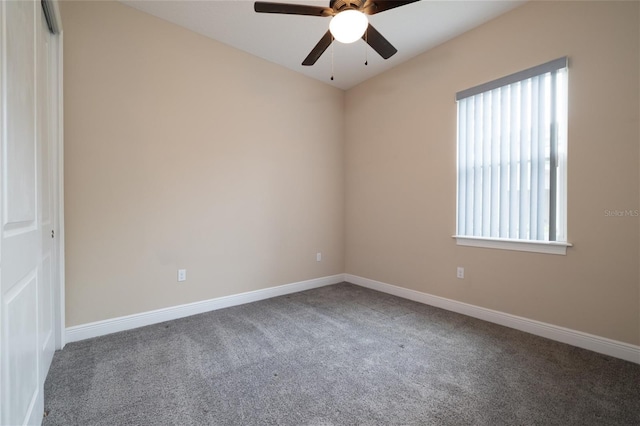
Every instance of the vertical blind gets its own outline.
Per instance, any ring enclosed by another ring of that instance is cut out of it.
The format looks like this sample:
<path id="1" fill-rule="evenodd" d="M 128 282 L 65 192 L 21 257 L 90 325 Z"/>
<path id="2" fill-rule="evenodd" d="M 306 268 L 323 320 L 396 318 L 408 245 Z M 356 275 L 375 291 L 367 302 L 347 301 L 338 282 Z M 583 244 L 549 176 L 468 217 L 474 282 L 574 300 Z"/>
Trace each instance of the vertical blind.
<path id="1" fill-rule="evenodd" d="M 566 241 L 566 136 L 567 58 L 565 57 L 458 93 L 456 97 L 458 104 L 458 154 L 457 235 L 518 240 Z"/>

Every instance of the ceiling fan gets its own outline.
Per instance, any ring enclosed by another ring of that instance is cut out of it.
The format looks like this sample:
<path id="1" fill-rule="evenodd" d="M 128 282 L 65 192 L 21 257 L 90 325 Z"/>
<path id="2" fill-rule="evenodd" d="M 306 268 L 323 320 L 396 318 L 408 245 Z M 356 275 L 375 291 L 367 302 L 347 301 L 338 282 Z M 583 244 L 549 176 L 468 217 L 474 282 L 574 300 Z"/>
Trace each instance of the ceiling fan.
<path id="1" fill-rule="evenodd" d="M 307 66 L 313 65 L 330 45 L 334 39 L 343 43 L 350 43 L 362 38 L 384 59 L 388 59 L 396 53 L 397 49 L 376 30 L 368 21 L 367 15 L 371 15 L 415 2 L 420 0 L 330 0 L 329 7 L 256 1 L 254 5 L 254 10 L 259 13 L 268 13 L 315 16 L 322 17 L 332 17 L 328 30 L 301 64 Z"/>

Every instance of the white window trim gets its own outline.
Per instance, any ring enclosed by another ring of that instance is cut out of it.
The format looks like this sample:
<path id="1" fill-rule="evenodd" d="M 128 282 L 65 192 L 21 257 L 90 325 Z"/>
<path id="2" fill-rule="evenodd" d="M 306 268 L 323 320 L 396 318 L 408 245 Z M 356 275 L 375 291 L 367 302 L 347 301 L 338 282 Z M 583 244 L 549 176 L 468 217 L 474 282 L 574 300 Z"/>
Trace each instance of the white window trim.
<path id="1" fill-rule="evenodd" d="M 562 255 L 566 255 L 566 248 L 573 245 L 565 241 L 567 229 L 566 205 L 567 201 L 566 196 L 567 185 L 566 176 L 567 161 L 565 156 L 564 162 L 560 164 L 557 174 L 558 178 L 564 177 L 564 200 L 564 206 L 556 206 L 557 211 L 565 213 L 559 218 L 562 234 L 556 234 L 556 238 L 563 238 L 559 241 L 527 240 L 512 238 L 502 238 L 468 235 L 452 235 L 457 240 L 457 245 L 539 253 Z M 507 85 L 546 73 L 568 68 L 568 57 L 565 56 L 531 68 L 456 93 L 456 101 L 482 93 Z M 456 206 L 456 228 L 458 233 L 459 204 Z M 457 189 L 459 190 L 459 182 L 460 176 L 458 171 Z M 457 203 L 459 203 L 459 197 L 457 193 Z M 460 148 L 458 141 L 458 149 Z"/>
<path id="2" fill-rule="evenodd" d="M 478 237 L 454 235 L 457 245 L 461 246 L 478 247 L 486 248 L 529 252 L 559 255 L 566 255 L 566 249 L 573 245 L 567 242 L 553 241 L 522 240 Z"/>

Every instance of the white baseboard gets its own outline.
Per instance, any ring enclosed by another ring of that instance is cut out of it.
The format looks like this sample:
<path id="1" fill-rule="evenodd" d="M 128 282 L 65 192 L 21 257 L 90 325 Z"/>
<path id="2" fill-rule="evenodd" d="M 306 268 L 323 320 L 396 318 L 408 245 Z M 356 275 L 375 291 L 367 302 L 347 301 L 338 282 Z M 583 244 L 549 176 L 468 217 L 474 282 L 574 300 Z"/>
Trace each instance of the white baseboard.
<path id="1" fill-rule="evenodd" d="M 314 279 L 238 294 L 130 315 L 66 328 L 64 339 L 67 343 L 105 335 L 215 310 L 334 284 L 344 281 L 357 285 L 494 323 L 526 332 L 553 340 L 607 355 L 640 364 L 640 346 L 633 345 L 546 323 L 525 318 L 401 287 L 349 274 L 338 274 L 330 276 Z"/>
<path id="2" fill-rule="evenodd" d="M 64 341 L 68 343 L 127 330 L 202 313 L 293 293 L 343 282 L 343 274 L 339 274 L 258 290 L 186 304 L 99 321 L 66 328 Z"/>
<path id="3" fill-rule="evenodd" d="M 505 326 L 564 343 L 621 359 L 640 364 L 640 346 L 625 343 L 558 326 L 521 317 L 421 292 L 400 287 L 369 279 L 349 274 L 344 274 L 344 281 L 375 290 L 469 316 Z"/>

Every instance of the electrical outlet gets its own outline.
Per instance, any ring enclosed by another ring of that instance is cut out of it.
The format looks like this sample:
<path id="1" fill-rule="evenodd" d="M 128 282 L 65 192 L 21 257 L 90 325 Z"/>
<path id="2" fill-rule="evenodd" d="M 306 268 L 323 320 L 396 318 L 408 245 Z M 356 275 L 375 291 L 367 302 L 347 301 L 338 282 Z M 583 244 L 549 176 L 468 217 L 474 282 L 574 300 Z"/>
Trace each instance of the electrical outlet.
<path id="1" fill-rule="evenodd" d="M 464 267 L 457 267 L 457 278 L 460 279 L 464 279 Z"/>
<path id="2" fill-rule="evenodd" d="M 318 262 L 322 261 L 322 253 L 320 252 L 319 251 L 316 255 L 316 261 Z"/>
<path id="3" fill-rule="evenodd" d="M 178 276 L 177 278 L 178 282 L 186 281 L 186 269 L 178 269 Z"/>

